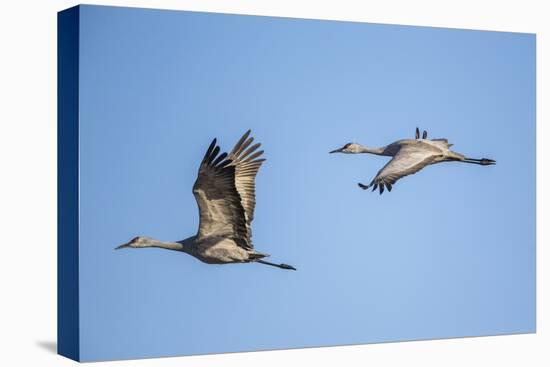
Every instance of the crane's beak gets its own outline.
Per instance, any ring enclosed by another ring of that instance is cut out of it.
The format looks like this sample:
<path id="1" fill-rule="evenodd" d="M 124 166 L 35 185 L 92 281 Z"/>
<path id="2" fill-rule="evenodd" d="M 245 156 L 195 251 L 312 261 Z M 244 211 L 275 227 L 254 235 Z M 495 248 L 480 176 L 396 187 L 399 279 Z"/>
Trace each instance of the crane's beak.
<path id="1" fill-rule="evenodd" d="M 330 154 L 335 153 L 342 152 L 343 148 L 338 148 L 340 149 L 333 150 L 329 152 Z"/>
<path id="2" fill-rule="evenodd" d="M 123 249 L 124 248 L 128 248 L 130 247 L 130 243 L 129 242 L 124 244 L 123 244 L 115 248 L 115 250 Z"/>

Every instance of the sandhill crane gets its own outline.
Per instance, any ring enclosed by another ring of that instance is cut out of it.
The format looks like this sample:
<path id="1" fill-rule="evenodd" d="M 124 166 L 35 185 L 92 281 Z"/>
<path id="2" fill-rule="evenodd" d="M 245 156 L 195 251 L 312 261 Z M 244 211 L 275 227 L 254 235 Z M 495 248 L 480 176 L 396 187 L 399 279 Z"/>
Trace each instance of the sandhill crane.
<path id="1" fill-rule="evenodd" d="M 416 128 L 415 139 L 407 139 L 399 140 L 387 146 L 378 148 L 370 148 L 354 143 L 348 143 L 341 148 L 332 151 L 329 153 L 344 153 L 351 154 L 368 153 L 378 155 L 393 157 L 377 174 L 373 180 L 367 185 L 358 182 L 359 187 L 365 190 L 372 186 L 372 192 L 378 188 L 381 195 L 386 187 L 389 192 L 392 190 L 392 186 L 398 180 L 408 175 L 414 174 L 426 166 L 442 162 L 461 162 L 482 165 L 494 165 L 496 161 L 485 158 L 479 159 L 467 158 L 460 153 L 454 152 L 449 149 L 453 144 L 449 144 L 447 139 L 427 139 L 427 132 L 423 131 L 422 137 L 420 137 L 420 130 Z"/>
<path id="2" fill-rule="evenodd" d="M 200 222 L 197 235 L 175 242 L 164 242 L 152 238 L 139 236 L 115 249 L 155 247 L 184 252 L 208 264 L 247 263 L 254 262 L 273 266 L 283 269 L 296 270 L 293 266 L 285 264 L 277 264 L 261 260 L 269 255 L 255 251 L 251 239 L 251 223 L 253 219 L 255 206 L 255 177 L 261 165 L 265 159 L 259 158 L 264 151 L 257 151 L 259 143 L 252 145 L 253 140 L 249 129 L 241 138 L 229 154 L 225 153 L 219 154 L 221 148 L 216 145 L 216 138 L 212 141 L 200 165 L 198 175 L 193 187 L 193 192 L 199 208 Z"/>

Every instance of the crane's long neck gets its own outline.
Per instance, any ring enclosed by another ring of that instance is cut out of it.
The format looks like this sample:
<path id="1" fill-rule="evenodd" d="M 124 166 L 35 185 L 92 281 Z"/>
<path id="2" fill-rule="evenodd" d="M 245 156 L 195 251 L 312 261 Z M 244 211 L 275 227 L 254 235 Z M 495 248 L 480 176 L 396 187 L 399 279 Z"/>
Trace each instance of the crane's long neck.
<path id="1" fill-rule="evenodd" d="M 376 148 L 359 145 L 359 146 L 356 152 L 353 152 L 358 154 L 361 153 L 365 153 L 377 155 L 384 155 L 385 147 L 378 147 Z"/>
<path id="2" fill-rule="evenodd" d="M 154 239 L 150 239 L 147 244 L 148 246 L 146 247 L 154 247 L 172 250 L 178 251 L 182 251 L 186 252 L 186 247 L 183 243 L 177 242 L 167 242 Z"/>

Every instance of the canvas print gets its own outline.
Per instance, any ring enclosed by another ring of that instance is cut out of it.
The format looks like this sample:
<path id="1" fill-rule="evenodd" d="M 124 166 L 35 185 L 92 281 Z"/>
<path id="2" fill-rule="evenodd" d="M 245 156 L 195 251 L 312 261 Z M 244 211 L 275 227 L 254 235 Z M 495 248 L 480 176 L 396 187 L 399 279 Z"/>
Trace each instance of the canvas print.
<path id="1" fill-rule="evenodd" d="M 58 353 L 78 361 L 93 361 L 390 342 L 535 332 L 535 34 L 531 34 L 82 5 L 58 13 Z"/>

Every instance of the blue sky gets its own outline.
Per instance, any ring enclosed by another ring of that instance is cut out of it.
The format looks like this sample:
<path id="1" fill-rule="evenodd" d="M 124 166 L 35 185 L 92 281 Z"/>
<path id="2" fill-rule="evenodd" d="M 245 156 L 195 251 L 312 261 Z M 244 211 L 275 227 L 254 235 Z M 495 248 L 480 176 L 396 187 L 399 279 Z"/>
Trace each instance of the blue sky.
<path id="1" fill-rule="evenodd" d="M 97 360 L 364 343 L 527 332 L 535 331 L 535 35 L 308 20 L 84 6 L 81 13 L 80 108 L 80 239 L 81 359 Z M 285 271 L 257 264 L 215 266 L 204 264 L 183 253 L 154 249 L 114 251 L 114 247 L 139 234 L 176 241 L 196 233 L 199 213 L 191 190 L 202 154 L 215 136 L 227 151 L 249 127 L 263 146 L 267 160 L 257 178 L 257 206 L 252 235 L 257 250 L 271 254 L 272 261 L 293 264 L 299 271 Z M 360 190 L 355 183 L 370 181 L 388 158 L 366 155 L 331 155 L 327 152 L 351 141 L 378 147 L 414 135 L 415 126 L 428 130 L 431 137 L 447 137 L 463 155 L 497 159 L 497 166 L 485 167 L 458 163 L 436 165 L 398 182 L 391 193 L 380 195 Z"/>

